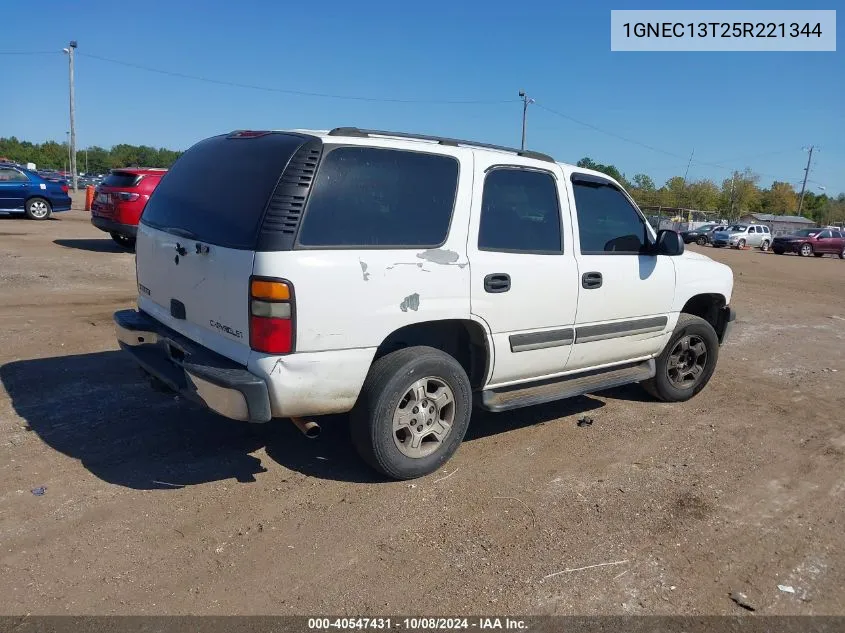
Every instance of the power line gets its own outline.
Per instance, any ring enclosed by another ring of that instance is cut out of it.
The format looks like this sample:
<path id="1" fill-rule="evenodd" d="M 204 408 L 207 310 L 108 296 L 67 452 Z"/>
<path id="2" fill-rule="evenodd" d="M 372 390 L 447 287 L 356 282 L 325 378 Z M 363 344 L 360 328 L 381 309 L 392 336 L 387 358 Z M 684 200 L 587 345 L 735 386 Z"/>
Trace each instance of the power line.
<path id="1" fill-rule="evenodd" d="M 683 160 L 687 157 L 621 135 L 586 122 L 548 107 L 540 103 L 536 103 L 537 107 L 547 111 L 560 117 L 607 135 L 650 150 L 662 154 Z M 690 163 L 698 165 L 713 167 L 731 172 L 732 173 L 740 170 L 723 165 L 693 159 Z M 773 175 L 754 171 L 755 175 L 771 178 L 775 181 L 783 181 L 783 179 Z"/>
<path id="2" fill-rule="evenodd" d="M 155 68 L 134 63 L 117 60 L 88 53 L 78 53 L 82 56 L 106 62 L 164 75 L 204 82 L 219 85 L 301 96 L 372 102 L 415 104 L 473 105 L 514 103 L 518 100 L 511 99 L 501 100 L 441 100 L 407 99 L 373 97 L 312 92 L 266 86 L 229 81 Z"/>
<path id="3" fill-rule="evenodd" d="M 628 138 L 610 131 L 580 120 L 558 111 L 543 105 L 535 101 L 535 105 L 540 108 L 558 116 L 599 132 L 619 139 L 629 143 L 643 147 L 653 151 L 671 156 L 675 158 L 684 159 L 685 157 L 638 141 L 633 139 Z"/>

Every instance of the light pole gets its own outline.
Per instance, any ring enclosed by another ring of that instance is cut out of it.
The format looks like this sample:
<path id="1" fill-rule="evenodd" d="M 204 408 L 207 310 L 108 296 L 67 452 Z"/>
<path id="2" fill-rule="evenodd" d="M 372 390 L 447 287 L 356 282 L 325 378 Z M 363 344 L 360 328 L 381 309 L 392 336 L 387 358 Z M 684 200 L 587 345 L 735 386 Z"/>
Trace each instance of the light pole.
<path id="1" fill-rule="evenodd" d="M 522 131 L 521 140 L 521 151 L 525 150 L 526 127 L 527 115 L 527 109 L 529 104 L 535 102 L 534 99 L 529 98 L 526 94 L 524 90 L 520 90 L 519 95 L 523 101 Z"/>
<path id="2" fill-rule="evenodd" d="M 70 166 L 72 177 L 72 184 L 74 192 L 78 190 L 77 181 L 76 150 L 75 111 L 75 96 L 74 73 L 74 53 L 78 43 L 73 39 L 67 48 L 63 48 L 63 52 L 67 54 L 69 58 L 69 98 L 70 120 L 70 141 L 69 145 L 70 157 Z"/>
<path id="3" fill-rule="evenodd" d="M 71 153 L 70 136 L 70 132 L 66 130 L 66 142 L 68 149 L 68 155 L 66 164 L 67 166 L 66 170 L 65 170 L 67 173 L 67 168 L 71 167 Z"/>

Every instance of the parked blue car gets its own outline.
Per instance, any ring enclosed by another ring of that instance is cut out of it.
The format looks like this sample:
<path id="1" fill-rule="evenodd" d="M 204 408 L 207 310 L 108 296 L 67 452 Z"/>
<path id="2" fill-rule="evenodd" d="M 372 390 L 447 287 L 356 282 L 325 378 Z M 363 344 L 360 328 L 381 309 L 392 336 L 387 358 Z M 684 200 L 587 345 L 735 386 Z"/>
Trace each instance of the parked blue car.
<path id="1" fill-rule="evenodd" d="M 68 186 L 66 182 L 47 179 L 33 172 L 11 163 L 0 163 L 0 213 L 23 213 L 32 220 L 45 220 L 51 217 L 52 213 L 71 210 L 71 199 L 68 194 Z"/>

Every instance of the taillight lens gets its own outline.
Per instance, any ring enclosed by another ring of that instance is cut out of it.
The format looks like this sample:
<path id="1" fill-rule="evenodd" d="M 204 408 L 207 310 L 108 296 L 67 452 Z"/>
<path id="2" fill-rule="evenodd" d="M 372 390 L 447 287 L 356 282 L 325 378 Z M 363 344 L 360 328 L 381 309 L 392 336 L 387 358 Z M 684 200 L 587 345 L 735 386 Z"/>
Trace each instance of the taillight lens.
<path id="1" fill-rule="evenodd" d="M 61 185 L 61 189 L 64 193 L 68 193 L 69 189 L 69 186 L 65 184 L 63 184 Z"/>
<path id="2" fill-rule="evenodd" d="M 250 347 L 256 351 L 273 354 L 286 354 L 293 351 L 294 334 L 293 327 L 293 289 L 288 282 L 279 280 L 262 278 L 252 278 L 250 284 Z"/>
<path id="3" fill-rule="evenodd" d="M 138 193 L 124 192 L 117 192 L 116 194 L 121 201 L 134 201 L 138 199 L 139 195 Z"/>

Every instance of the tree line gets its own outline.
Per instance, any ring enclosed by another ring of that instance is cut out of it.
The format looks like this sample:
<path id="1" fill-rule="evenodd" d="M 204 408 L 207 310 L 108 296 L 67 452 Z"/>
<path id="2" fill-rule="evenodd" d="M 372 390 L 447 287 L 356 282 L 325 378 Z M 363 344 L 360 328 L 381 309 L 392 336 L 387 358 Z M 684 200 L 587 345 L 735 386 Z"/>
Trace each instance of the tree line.
<path id="1" fill-rule="evenodd" d="M 707 179 L 688 181 L 683 176 L 672 176 L 659 188 L 647 174 L 637 173 L 629 180 L 616 166 L 598 163 L 586 156 L 576 164 L 580 167 L 593 169 L 611 176 L 622 184 L 640 206 L 691 209 L 718 214 L 720 218 L 734 220 L 748 213 L 768 213 L 776 215 L 795 215 L 798 209 L 799 194 L 790 183 L 775 181 L 767 188 L 759 187 L 760 177 L 749 168 L 734 172 L 720 183 Z M 836 197 L 831 197 L 824 193 L 819 195 L 807 188 L 801 207 L 801 214 L 821 224 L 845 221 L 845 193 L 841 193 Z"/>
<path id="2" fill-rule="evenodd" d="M 622 183 L 640 206 L 691 209 L 719 214 L 723 218 L 732 220 L 745 214 L 758 212 L 779 215 L 791 215 L 797 213 L 799 196 L 790 183 L 774 181 L 768 189 L 759 187 L 760 177 L 749 168 L 734 173 L 720 183 L 707 179 L 688 181 L 680 176 L 672 176 L 659 188 L 648 174 L 637 173 L 629 180 L 615 165 L 605 165 L 586 157 L 577 162 L 578 166 L 602 172 Z M 79 172 L 94 173 L 106 173 L 109 169 L 136 166 L 169 168 L 182 152 L 140 145 L 120 144 L 107 149 L 95 145 L 77 152 L 77 167 Z M 21 163 L 34 162 L 38 169 L 68 169 L 68 144 L 49 141 L 41 144 L 10 138 L 0 138 L 0 157 Z M 845 221 L 845 194 L 832 197 L 807 190 L 802 205 L 802 214 L 822 224 Z"/>
<path id="3" fill-rule="evenodd" d="M 181 153 L 164 148 L 157 148 L 141 145 L 119 144 L 107 149 L 97 146 L 77 150 L 77 170 L 81 173 L 91 173 L 98 174 L 107 173 L 110 169 L 126 167 L 170 167 Z M 0 138 L 0 157 L 23 164 L 34 163 L 38 169 L 68 170 L 69 151 L 67 143 L 58 143 L 54 141 L 48 141 L 44 143 L 33 143 L 26 141 L 21 141 L 14 137 Z"/>

